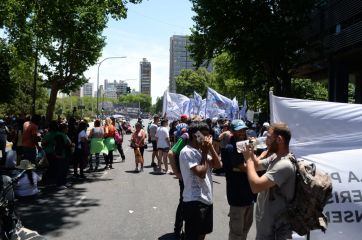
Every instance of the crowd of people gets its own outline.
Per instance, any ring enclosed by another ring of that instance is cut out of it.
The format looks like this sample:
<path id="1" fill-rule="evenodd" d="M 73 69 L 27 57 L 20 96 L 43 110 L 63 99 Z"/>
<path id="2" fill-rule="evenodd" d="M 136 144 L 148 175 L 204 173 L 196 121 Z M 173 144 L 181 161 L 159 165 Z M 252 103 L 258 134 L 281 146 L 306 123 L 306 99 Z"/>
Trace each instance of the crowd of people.
<path id="1" fill-rule="evenodd" d="M 13 169 L 15 168 L 27 171 L 19 182 L 15 192 L 18 197 L 24 197 L 36 195 L 38 193 L 37 184 L 41 179 L 45 184 L 54 184 L 61 189 L 66 189 L 69 171 L 69 167 L 73 165 L 73 173 L 74 177 L 79 179 L 86 178 L 85 173 L 86 166 L 90 166 L 86 171 L 99 171 L 100 155 L 103 155 L 105 163 L 104 169 L 113 169 L 113 151 L 117 148 L 123 162 L 125 161 L 125 155 L 122 147 L 123 142 L 124 130 L 122 124 L 113 118 L 106 118 L 103 125 L 99 119 L 94 120 L 94 127 L 90 128 L 86 121 L 73 118 L 66 120 L 54 120 L 47 123 L 44 118 L 34 114 L 31 118 L 12 117 L 5 120 L 0 119 L 0 148 L 1 160 L 0 165 L 2 169 Z M 11 147 L 11 151 L 6 151 L 7 146 L 10 142 Z M 33 170 L 37 167 L 37 171 Z M 40 172 L 43 174 L 36 174 Z"/>
<path id="2" fill-rule="evenodd" d="M 256 204 L 255 216 L 257 233 L 256 239 L 291 239 L 291 231 L 286 221 L 280 213 L 286 209 L 288 200 L 292 198 L 294 193 L 295 169 L 290 161 L 286 161 L 289 150 L 290 131 L 287 125 L 282 123 L 273 124 L 265 123 L 258 129 L 253 129 L 251 125 L 241 120 L 230 121 L 224 118 L 210 119 L 190 118 L 183 114 L 179 119 L 171 122 L 156 115 L 147 127 L 143 126 L 141 119 L 136 123 L 130 141 L 130 147 L 134 150 L 135 172 L 142 172 L 145 165 L 144 152 L 149 142 L 152 146 L 152 155 L 150 162 L 155 172 L 162 174 L 174 174 L 178 178 L 180 189 L 179 203 L 176 212 L 174 231 L 176 237 L 183 236 L 187 239 L 204 239 L 206 234 L 211 233 L 213 228 L 213 188 L 212 173 L 225 173 L 227 202 L 230 206 L 229 213 L 229 240 L 246 239 L 253 222 L 254 206 Z M 47 167 L 42 180 L 53 182 L 60 189 L 67 189 L 67 177 L 70 164 L 72 164 L 74 177 L 80 179 L 85 178 L 86 167 L 88 172 L 100 170 L 100 156 L 102 155 L 105 163 L 102 169 L 114 169 L 113 151 L 118 149 L 123 163 L 125 159 L 123 145 L 124 132 L 120 123 L 113 118 L 107 118 L 103 121 L 98 119 L 94 120 L 94 127 L 90 128 L 86 121 L 77 121 L 72 118 L 67 121 L 52 121 L 47 125 L 40 116 L 35 115 L 28 119 L 16 119 L 0 120 L 0 136 L 1 166 L 9 167 L 5 150 L 7 141 L 12 142 L 12 148 L 16 153 L 14 166 L 26 172 L 15 192 L 20 198 L 38 194 L 37 183 L 41 178 L 34 170 L 35 166 L 41 167 L 42 163 Z M 252 142 L 257 137 L 266 137 L 266 149 L 256 149 Z M 241 150 L 237 143 L 250 140 L 250 144 L 244 144 Z M 47 159 L 47 165 L 40 160 Z"/>
<path id="3" fill-rule="evenodd" d="M 213 230 L 213 189 L 212 172 L 216 169 L 224 169 L 226 180 L 226 193 L 229 206 L 229 240 L 246 240 L 254 219 L 254 207 L 256 203 L 256 239 L 292 239 L 292 233 L 289 223 L 281 213 L 287 209 L 287 205 L 294 195 L 295 177 L 296 173 L 292 163 L 289 159 L 289 144 L 291 133 L 287 125 L 283 123 L 270 124 L 265 122 L 260 129 L 254 129 L 242 120 L 229 121 L 223 118 L 202 120 L 197 117 L 191 120 L 185 115 L 181 115 L 179 120 L 170 123 L 170 128 L 168 135 L 164 128 L 168 119 L 161 119 L 156 115 L 148 130 L 153 149 L 152 164 L 163 172 L 167 173 L 168 158 L 174 174 L 179 179 L 180 196 L 175 218 L 174 233 L 177 238 L 196 240 L 202 239 Z M 262 145 L 264 149 L 256 149 L 255 143 L 257 137 L 266 137 L 266 144 Z M 241 149 L 236 145 L 248 141 Z M 163 162 L 165 169 L 160 169 Z M 157 165 L 153 159 L 159 160 Z"/>

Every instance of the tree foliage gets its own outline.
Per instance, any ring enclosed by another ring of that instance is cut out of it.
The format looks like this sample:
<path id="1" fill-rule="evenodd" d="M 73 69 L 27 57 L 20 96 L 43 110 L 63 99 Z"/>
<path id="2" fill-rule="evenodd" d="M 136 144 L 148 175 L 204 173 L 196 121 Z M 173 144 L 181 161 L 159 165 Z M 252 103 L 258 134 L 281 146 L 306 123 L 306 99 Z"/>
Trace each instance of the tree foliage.
<path id="1" fill-rule="evenodd" d="M 40 63 L 40 72 L 44 79 L 44 86 L 51 89 L 47 113 L 47 118 L 51 119 L 53 114 L 58 90 L 67 93 L 79 87 L 87 81 L 82 74 L 90 67 L 95 64 L 101 55 L 101 51 L 105 44 L 105 37 L 101 35 L 105 28 L 109 17 L 116 19 L 126 18 L 127 14 L 126 3 L 138 3 L 143 0 L 97 0 L 77 1 L 73 0 L 67 1 L 10 0 L 6 0 L 0 2 L 0 27 L 5 28 L 9 43 L 17 49 L 19 55 L 26 59 L 41 59 Z"/>
<path id="2" fill-rule="evenodd" d="M 260 86 L 263 90 L 273 87 L 276 95 L 289 96 L 291 88 L 291 74 L 290 69 L 300 60 L 302 49 L 306 44 L 301 35 L 301 31 L 309 20 L 311 12 L 320 0 L 277 0 L 273 1 L 265 0 L 252 1 L 248 0 L 239 1 L 229 0 L 222 1 L 198 0 L 191 0 L 196 14 L 194 18 L 195 23 L 190 39 L 193 43 L 190 47 L 193 57 L 199 66 L 206 59 L 210 59 L 224 52 L 228 52 L 235 61 L 237 74 L 245 76 L 246 88 L 251 89 L 255 86 Z"/>
<path id="3" fill-rule="evenodd" d="M 186 69 L 181 71 L 180 76 L 179 74 L 176 78 L 176 86 L 177 92 L 184 95 L 189 97 L 192 96 L 194 91 L 198 92 L 201 96 L 206 96 L 207 91 L 207 87 L 213 87 L 214 82 L 212 74 L 208 72 L 205 68 L 199 68 L 196 70 Z"/>
<path id="4" fill-rule="evenodd" d="M 133 94 L 123 95 L 119 97 L 119 102 L 120 104 L 139 103 L 141 108 L 144 111 L 149 112 L 152 104 L 152 98 L 149 96 L 145 94 L 141 94 L 141 93 L 139 94 Z"/>

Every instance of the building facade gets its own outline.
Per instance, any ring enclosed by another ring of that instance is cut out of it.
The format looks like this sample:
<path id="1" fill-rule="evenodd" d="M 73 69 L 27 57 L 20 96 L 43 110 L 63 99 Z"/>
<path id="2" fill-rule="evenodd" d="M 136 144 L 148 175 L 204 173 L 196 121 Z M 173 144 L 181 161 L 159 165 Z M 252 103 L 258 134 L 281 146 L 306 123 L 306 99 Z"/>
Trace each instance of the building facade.
<path id="1" fill-rule="evenodd" d="M 93 95 L 93 83 L 87 83 L 83 85 L 83 96 L 88 96 L 92 97 Z"/>
<path id="2" fill-rule="evenodd" d="M 296 77 L 306 77 L 318 80 L 328 79 L 328 83 L 329 101 L 344 102 L 348 102 L 349 98 L 354 98 L 355 103 L 362 103 L 362 63 L 360 60 L 362 56 L 362 0 L 327 0 L 317 9 L 312 13 L 312 21 L 306 28 L 303 35 L 309 46 L 304 50 L 305 62 L 301 64 L 294 70 Z M 349 96 L 349 88 L 350 84 L 355 86 L 354 96 Z"/>
<path id="3" fill-rule="evenodd" d="M 176 77 L 180 74 L 182 70 L 186 69 L 190 69 L 194 70 L 195 69 L 193 60 L 190 52 L 187 48 L 188 45 L 190 45 L 189 36 L 185 35 L 173 35 L 170 39 L 170 58 L 169 81 L 169 91 L 175 93 L 176 93 Z M 208 71 L 212 71 L 212 67 L 211 64 L 207 66 L 205 65 Z"/>
<path id="4" fill-rule="evenodd" d="M 145 94 L 149 96 L 151 96 L 151 64 L 146 58 L 142 58 L 144 59 L 140 62 L 140 93 Z"/>

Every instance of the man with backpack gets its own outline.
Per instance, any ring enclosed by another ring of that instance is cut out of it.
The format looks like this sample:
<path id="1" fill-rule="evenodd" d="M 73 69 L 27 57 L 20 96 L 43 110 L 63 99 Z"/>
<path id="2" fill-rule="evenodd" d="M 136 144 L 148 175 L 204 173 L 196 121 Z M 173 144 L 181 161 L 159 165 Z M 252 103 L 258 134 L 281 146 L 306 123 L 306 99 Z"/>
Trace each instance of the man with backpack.
<path id="1" fill-rule="evenodd" d="M 259 193 L 257 199 L 255 216 L 256 224 L 256 239 L 261 240 L 278 239 L 276 240 L 292 239 L 292 230 L 290 225 L 286 216 L 286 212 L 289 202 L 293 199 L 295 191 L 296 169 L 294 165 L 290 159 L 289 144 L 291 137 L 291 133 L 287 124 L 283 123 L 273 123 L 269 129 L 267 135 L 266 143 L 268 147 L 268 151 L 274 154 L 264 159 L 258 159 L 254 154 L 254 148 L 252 143 L 243 150 L 243 154 L 246 161 L 247 174 L 251 189 L 255 193 Z M 257 173 L 258 170 L 266 170 L 265 174 L 259 177 Z"/>

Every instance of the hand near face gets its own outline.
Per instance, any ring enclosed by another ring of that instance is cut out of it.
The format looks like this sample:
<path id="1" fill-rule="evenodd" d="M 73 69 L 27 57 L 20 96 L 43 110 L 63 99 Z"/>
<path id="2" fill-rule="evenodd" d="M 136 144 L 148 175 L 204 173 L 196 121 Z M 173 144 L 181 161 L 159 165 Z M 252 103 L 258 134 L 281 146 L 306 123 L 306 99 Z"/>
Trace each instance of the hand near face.
<path id="1" fill-rule="evenodd" d="M 247 144 L 243 150 L 242 148 L 242 151 L 243 155 L 246 160 L 250 158 L 251 158 L 254 153 L 254 148 L 252 144 L 248 144 L 248 146 Z"/>
<path id="2" fill-rule="evenodd" d="M 204 151 L 208 151 L 212 145 L 212 137 L 210 134 L 209 136 L 205 136 L 201 148 Z"/>

